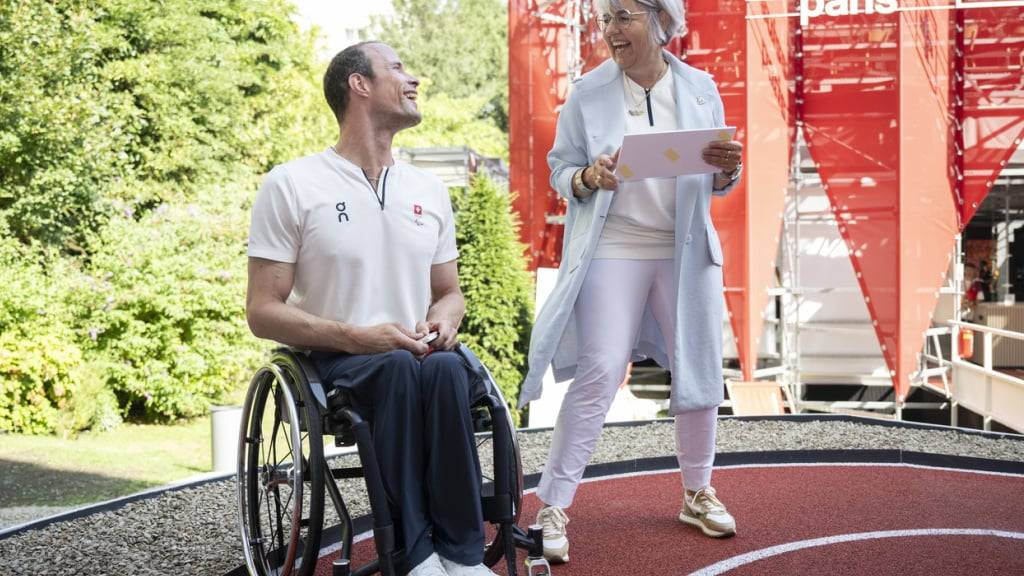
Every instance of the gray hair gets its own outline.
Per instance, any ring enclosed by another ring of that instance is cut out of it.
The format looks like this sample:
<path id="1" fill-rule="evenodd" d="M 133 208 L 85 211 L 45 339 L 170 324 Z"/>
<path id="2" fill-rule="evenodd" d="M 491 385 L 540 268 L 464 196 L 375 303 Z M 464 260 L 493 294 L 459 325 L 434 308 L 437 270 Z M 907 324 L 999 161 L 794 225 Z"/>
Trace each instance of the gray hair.
<path id="1" fill-rule="evenodd" d="M 661 46 L 667 45 L 674 36 L 684 36 L 687 32 L 683 0 L 633 0 L 640 6 L 649 9 L 648 18 L 648 28 L 652 43 Z M 619 0 L 596 0 L 596 6 L 598 14 L 612 14 L 624 8 Z M 664 12 L 669 16 L 669 21 L 666 27 L 662 27 L 661 22 L 658 16 L 660 12 Z"/>

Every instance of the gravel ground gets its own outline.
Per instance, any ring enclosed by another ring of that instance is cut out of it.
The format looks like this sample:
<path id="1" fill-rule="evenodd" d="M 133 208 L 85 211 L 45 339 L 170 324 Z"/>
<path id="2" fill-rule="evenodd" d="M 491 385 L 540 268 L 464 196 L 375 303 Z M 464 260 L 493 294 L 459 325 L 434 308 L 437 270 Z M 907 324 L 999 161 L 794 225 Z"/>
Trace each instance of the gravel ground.
<path id="1" fill-rule="evenodd" d="M 236 527 L 234 484 L 232 480 L 215 482 L 131 503 L 117 510 L 92 515 L 0 540 L 0 573 L 6 576 L 27 575 L 164 575 L 220 575 L 243 563 Z M 838 421 L 744 421 L 725 419 L 719 423 L 718 452 L 817 449 L 899 449 L 1024 462 L 1024 441 L 988 438 L 956 432 L 908 429 Z M 674 455 L 673 427 L 667 421 L 638 426 L 606 428 L 591 461 L 595 463 Z M 547 454 L 551 432 L 536 432 L 520 434 L 524 469 L 527 474 L 540 471 Z M 352 513 L 359 516 L 367 511 L 360 480 L 346 481 L 341 486 Z"/>

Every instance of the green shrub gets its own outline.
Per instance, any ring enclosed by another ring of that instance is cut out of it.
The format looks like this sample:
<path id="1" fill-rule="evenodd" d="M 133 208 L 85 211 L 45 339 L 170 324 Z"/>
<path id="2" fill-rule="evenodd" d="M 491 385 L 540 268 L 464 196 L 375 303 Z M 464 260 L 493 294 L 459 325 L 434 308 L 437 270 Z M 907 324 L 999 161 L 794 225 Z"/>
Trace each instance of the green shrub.
<path id="1" fill-rule="evenodd" d="M 64 299 L 80 278 L 80 273 L 63 258 L 48 259 L 43 253 L 20 246 L 9 238 L 0 238 L 0 285 L 5 287 L 0 293 L 0 430 L 34 433 L 60 432 L 66 435 L 83 428 L 116 426 L 120 420 L 114 395 L 106 389 L 103 379 L 86 365 L 73 324 L 76 310 Z"/>
<path id="2" fill-rule="evenodd" d="M 210 404 L 244 383 L 257 365 L 263 346 L 249 332 L 244 313 L 246 282 L 246 246 L 249 199 L 256 184 L 253 178 L 243 178 L 236 184 L 213 188 L 199 195 L 195 203 L 181 206 L 164 205 L 137 221 L 125 217 L 113 219 L 95 242 L 97 249 L 88 268 L 90 288 L 77 294 L 84 312 L 81 326 L 90 337 L 83 346 L 90 361 L 99 364 L 110 388 L 116 393 L 123 409 L 132 419 L 169 420 L 205 414 Z"/>
<path id="3" fill-rule="evenodd" d="M 527 366 L 526 358 L 533 315 L 533 283 L 526 264 L 525 247 L 518 239 L 519 217 L 512 211 L 509 195 L 484 176 L 476 176 L 468 189 L 455 189 L 452 200 L 456 211 L 457 241 L 460 253 L 459 270 L 461 288 L 466 300 L 466 315 L 461 326 L 460 339 L 473 349 L 492 373 L 510 404 L 514 407 Z M 513 410 L 517 421 L 519 413 Z"/>

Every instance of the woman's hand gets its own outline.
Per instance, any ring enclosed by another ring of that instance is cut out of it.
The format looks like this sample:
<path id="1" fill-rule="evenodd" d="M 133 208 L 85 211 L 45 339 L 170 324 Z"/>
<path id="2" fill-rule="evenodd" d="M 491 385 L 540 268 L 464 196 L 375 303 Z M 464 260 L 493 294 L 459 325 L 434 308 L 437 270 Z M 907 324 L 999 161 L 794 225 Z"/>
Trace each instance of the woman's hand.
<path id="1" fill-rule="evenodd" d="M 618 186 L 618 180 L 614 173 L 621 148 L 612 155 L 600 154 L 593 164 L 584 169 L 582 176 L 585 185 L 593 189 L 617 190 Z"/>
<path id="2" fill-rule="evenodd" d="M 714 141 L 708 144 L 702 151 L 702 157 L 705 162 L 720 169 L 724 173 L 732 173 L 742 161 L 742 157 L 743 145 L 737 141 L 733 140 L 731 141 Z"/>

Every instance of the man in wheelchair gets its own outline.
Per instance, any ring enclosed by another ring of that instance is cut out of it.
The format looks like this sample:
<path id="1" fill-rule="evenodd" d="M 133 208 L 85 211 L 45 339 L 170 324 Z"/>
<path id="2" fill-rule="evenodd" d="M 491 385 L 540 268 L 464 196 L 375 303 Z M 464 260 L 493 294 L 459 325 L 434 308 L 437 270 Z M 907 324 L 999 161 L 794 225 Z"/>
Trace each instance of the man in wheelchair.
<path id="1" fill-rule="evenodd" d="M 396 523 L 396 543 L 406 551 L 397 572 L 423 576 L 494 574 L 482 564 L 484 545 L 479 464 L 470 409 L 472 376 L 455 349 L 465 303 L 459 287 L 454 222 L 447 189 L 436 176 L 392 158 L 391 147 L 395 133 L 420 122 L 417 100 L 418 80 L 404 69 L 394 49 L 379 42 L 364 42 L 341 51 L 331 62 L 324 77 L 324 95 L 340 126 L 339 141 L 324 151 L 277 166 L 266 176 L 253 208 L 249 244 L 247 319 L 254 335 L 308 351 L 325 385 L 342 387 L 353 408 L 369 422 L 383 483 Z"/>

